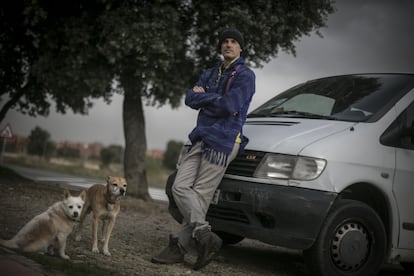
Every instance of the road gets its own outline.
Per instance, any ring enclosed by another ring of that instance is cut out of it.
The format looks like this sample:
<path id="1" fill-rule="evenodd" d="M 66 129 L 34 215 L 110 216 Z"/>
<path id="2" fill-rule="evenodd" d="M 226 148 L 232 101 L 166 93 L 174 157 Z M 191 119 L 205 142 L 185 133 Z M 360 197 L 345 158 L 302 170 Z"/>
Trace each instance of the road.
<path id="1" fill-rule="evenodd" d="M 102 179 L 98 179 L 79 177 L 45 170 L 29 168 L 15 165 L 5 164 L 1 165 L 14 171 L 18 174 L 26 178 L 38 183 L 42 183 L 77 189 L 86 189 L 95 184 L 107 184 Z M 153 188 L 149 187 L 149 193 L 152 198 L 157 201 L 168 202 L 168 199 L 163 189 Z"/>

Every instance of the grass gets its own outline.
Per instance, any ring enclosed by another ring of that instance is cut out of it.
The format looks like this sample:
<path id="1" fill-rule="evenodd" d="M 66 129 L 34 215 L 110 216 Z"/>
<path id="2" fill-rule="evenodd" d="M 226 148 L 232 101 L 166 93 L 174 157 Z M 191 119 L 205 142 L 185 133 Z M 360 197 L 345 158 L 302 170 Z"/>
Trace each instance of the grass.
<path id="1" fill-rule="evenodd" d="M 31 168 L 47 170 L 70 175 L 90 178 L 103 179 L 110 175 L 124 176 L 124 167 L 120 164 L 112 164 L 107 167 L 101 167 L 98 161 L 90 160 L 87 161 L 79 159 L 52 159 L 48 160 L 35 156 L 6 154 L 3 158 L 3 163 L 22 166 Z M 163 167 L 161 159 L 158 159 L 147 156 L 145 162 L 147 178 L 149 187 L 158 188 L 164 188 L 168 176 L 172 171 Z"/>

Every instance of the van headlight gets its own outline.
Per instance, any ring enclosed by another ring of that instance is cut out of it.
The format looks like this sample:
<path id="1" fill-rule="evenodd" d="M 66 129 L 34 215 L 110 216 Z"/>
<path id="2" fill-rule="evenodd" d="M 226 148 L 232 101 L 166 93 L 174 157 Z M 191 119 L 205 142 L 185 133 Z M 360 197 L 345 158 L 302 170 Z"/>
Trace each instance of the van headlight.
<path id="1" fill-rule="evenodd" d="M 326 160 L 308 157 L 286 155 L 280 154 L 266 154 L 259 165 L 255 172 L 254 176 L 258 178 L 273 179 L 284 179 L 307 180 L 312 180 L 317 178 L 321 174 L 324 169 L 326 165 Z"/>

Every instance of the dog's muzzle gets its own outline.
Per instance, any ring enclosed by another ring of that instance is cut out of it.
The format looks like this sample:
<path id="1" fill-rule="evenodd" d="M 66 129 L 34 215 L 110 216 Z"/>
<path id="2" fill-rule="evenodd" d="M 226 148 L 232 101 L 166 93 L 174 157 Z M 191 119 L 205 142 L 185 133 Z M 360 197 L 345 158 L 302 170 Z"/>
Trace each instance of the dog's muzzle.
<path id="1" fill-rule="evenodd" d="M 67 217 L 71 218 L 69 219 L 75 222 L 78 222 L 80 218 L 80 216 L 79 212 L 75 212 L 70 216 Z"/>

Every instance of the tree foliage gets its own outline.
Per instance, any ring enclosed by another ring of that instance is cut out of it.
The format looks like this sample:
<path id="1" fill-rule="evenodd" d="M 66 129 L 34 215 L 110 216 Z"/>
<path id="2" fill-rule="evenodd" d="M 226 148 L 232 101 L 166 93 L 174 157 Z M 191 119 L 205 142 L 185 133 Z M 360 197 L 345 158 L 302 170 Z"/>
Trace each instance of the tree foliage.
<path id="1" fill-rule="evenodd" d="M 325 25 L 328 15 L 334 11 L 332 0 L 287 0 L 275 1 L 269 0 L 247 1 L 230 0 L 221 2 L 193 1 L 193 8 L 194 13 L 192 21 L 194 25 L 191 43 L 192 54 L 195 58 L 197 70 L 205 68 L 206 64 L 211 64 L 217 60 L 217 38 L 221 30 L 226 27 L 235 27 L 243 33 L 246 42 L 246 46 L 242 53 L 252 67 L 260 67 L 278 55 L 279 49 L 296 55 L 295 42 L 301 37 L 315 31 L 320 35 L 318 30 Z"/>
<path id="2" fill-rule="evenodd" d="M 112 163 L 121 163 L 122 159 L 123 151 L 123 147 L 118 145 L 110 145 L 110 146 L 103 148 L 100 153 L 100 159 L 103 166 L 107 167 Z"/>
<path id="3" fill-rule="evenodd" d="M 163 164 L 166 168 L 171 169 L 175 169 L 181 150 L 184 144 L 185 143 L 181 142 L 172 140 L 167 143 L 167 147 L 164 155 Z"/>
<path id="4" fill-rule="evenodd" d="M 213 1 L 161 0 L 91 0 L 87 1 L 67 0 L 54 1 L 40 0 L 17 0 L 12 2 L 3 1 L 0 6 L 0 96 L 5 102 L 0 111 L 0 122 L 10 108 L 32 116 L 48 114 L 51 104 L 55 103 L 57 111 L 63 113 L 70 109 L 77 113 L 86 114 L 94 98 L 102 98 L 110 104 L 112 93 L 124 94 L 123 115 L 125 146 L 124 167 L 130 193 L 145 199 L 149 198 L 144 162 L 146 149 L 144 104 L 178 106 L 183 95 L 201 71 L 218 60 L 217 37 L 220 31 L 227 27 L 237 27 L 244 35 L 247 43 L 242 53 L 253 67 L 259 67 L 276 56 L 279 50 L 295 54 L 294 42 L 303 35 L 307 35 L 323 26 L 329 14 L 333 12 L 332 0 L 274 0 L 241 1 L 231 0 L 220 2 Z"/>
<path id="5" fill-rule="evenodd" d="M 7 101 L 0 111 L 0 120 L 2 120 L 9 108 L 13 108 L 22 113 L 33 116 L 40 115 L 48 115 L 50 106 L 53 101 L 58 112 L 65 113 L 68 108 L 77 113 L 85 114 L 91 105 L 91 99 L 101 97 L 108 101 L 111 94 L 112 73 L 108 69 L 105 59 L 99 59 L 95 53 L 97 35 L 92 24 L 93 20 L 92 14 L 87 12 L 88 8 L 77 1 L 52 1 L 19 0 L 11 2 L 1 2 L 0 7 L 0 21 L 2 32 L 0 36 L 0 56 L 1 60 L 0 77 L 0 95 L 2 99 Z M 104 10 L 104 5 L 99 1 L 93 1 L 89 9 Z"/>
<path id="6" fill-rule="evenodd" d="M 51 142 L 50 137 L 50 133 L 47 131 L 37 126 L 33 129 L 28 137 L 29 141 L 27 145 L 27 150 L 28 154 L 33 155 L 35 155 L 46 158 L 47 157 L 52 153 L 55 148 L 54 144 Z"/>

